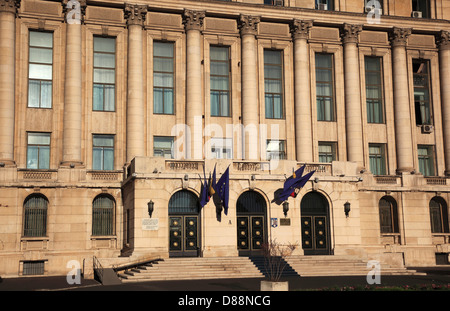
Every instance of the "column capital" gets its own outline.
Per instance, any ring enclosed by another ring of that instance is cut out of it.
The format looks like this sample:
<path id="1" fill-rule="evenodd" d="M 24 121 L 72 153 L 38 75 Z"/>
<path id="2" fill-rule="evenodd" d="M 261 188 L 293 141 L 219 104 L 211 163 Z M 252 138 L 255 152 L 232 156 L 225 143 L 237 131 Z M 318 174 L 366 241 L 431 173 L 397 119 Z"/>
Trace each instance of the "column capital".
<path id="1" fill-rule="evenodd" d="M 309 37 L 309 31 L 313 24 L 313 21 L 309 20 L 307 21 L 295 19 L 290 23 L 290 31 L 294 40 L 297 39 L 308 39 Z"/>
<path id="2" fill-rule="evenodd" d="M 69 24 L 81 24 L 84 20 L 87 4 L 87 0 L 62 0 L 61 2 L 63 9 L 63 13 L 65 17 L 65 21 Z"/>
<path id="3" fill-rule="evenodd" d="M 438 46 L 440 49 L 441 50 L 450 50 L 450 33 L 449 31 L 441 30 L 438 36 L 436 41 Z"/>
<path id="4" fill-rule="evenodd" d="M 124 16 L 127 22 L 127 25 L 138 25 L 143 26 L 146 18 L 147 10 L 147 6 L 145 5 L 130 4 L 126 3 L 124 9 Z"/>
<path id="5" fill-rule="evenodd" d="M 249 34 L 256 35 L 257 33 L 257 25 L 258 25 L 260 21 L 260 17 L 256 16 L 244 15 L 240 15 L 238 23 L 238 27 L 240 30 L 241 35 Z"/>
<path id="6" fill-rule="evenodd" d="M 390 34 L 390 38 L 392 46 L 406 46 L 408 37 L 410 36 L 412 32 L 410 28 L 402 28 L 394 27 Z"/>
<path id="7" fill-rule="evenodd" d="M 344 23 L 342 30 L 341 36 L 344 44 L 349 43 L 358 43 L 358 38 L 359 34 L 362 30 L 362 25 L 357 25 Z"/>
<path id="8" fill-rule="evenodd" d="M 185 29 L 188 30 L 201 30 L 203 26 L 203 22 L 205 17 L 205 11 L 198 11 L 185 9 L 183 13 L 183 24 L 185 25 Z"/>
<path id="9" fill-rule="evenodd" d="M 0 0 L 0 12 L 9 12 L 15 14 L 16 14 L 18 9 L 20 6 L 20 0 Z"/>

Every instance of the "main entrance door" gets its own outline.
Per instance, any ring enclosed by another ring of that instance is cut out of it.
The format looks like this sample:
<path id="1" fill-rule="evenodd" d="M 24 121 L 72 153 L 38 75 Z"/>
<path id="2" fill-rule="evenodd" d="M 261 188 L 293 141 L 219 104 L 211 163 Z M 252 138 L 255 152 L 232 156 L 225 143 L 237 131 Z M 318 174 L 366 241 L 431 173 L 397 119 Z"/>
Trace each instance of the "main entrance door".
<path id="1" fill-rule="evenodd" d="M 246 191 L 239 197 L 236 205 L 237 219 L 237 246 L 240 256 L 262 255 L 262 249 L 263 245 L 266 241 L 267 234 L 266 231 L 266 202 L 260 194 L 254 191 Z"/>
<path id="2" fill-rule="evenodd" d="M 301 203 L 301 218 L 302 240 L 302 246 L 305 255 L 327 255 L 331 254 L 329 224 L 329 207 L 328 202 L 324 196 L 316 192 L 310 192 L 303 197 Z"/>
<path id="3" fill-rule="evenodd" d="M 169 257 L 195 257 L 199 256 L 200 244 L 200 229 L 199 204 L 197 196 L 189 191 L 183 190 L 175 193 L 171 198 L 169 202 Z"/>

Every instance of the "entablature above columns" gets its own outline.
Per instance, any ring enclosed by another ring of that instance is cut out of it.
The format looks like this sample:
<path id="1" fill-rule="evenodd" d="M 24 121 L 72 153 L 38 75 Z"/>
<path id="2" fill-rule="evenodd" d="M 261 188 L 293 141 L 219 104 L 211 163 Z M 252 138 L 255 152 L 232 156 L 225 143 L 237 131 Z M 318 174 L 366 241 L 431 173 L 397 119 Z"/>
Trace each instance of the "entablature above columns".
<path id="1" fill-rule="evenodd" d="M 20 7 L 21 0 L 0 0 L 0 12 L 7 12 L 15 14 Z"/>

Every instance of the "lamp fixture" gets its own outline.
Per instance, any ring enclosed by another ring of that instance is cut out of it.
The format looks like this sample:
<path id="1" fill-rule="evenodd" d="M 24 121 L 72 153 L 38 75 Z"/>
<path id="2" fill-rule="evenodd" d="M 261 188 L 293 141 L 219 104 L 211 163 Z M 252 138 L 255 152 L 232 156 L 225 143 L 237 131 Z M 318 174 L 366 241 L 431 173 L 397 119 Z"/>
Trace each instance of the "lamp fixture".
<path id="1" fill-rule="evenodd" d="M 350 203 L 347 201 L 344 205 L 344 210 L 346 217 L 349 217 L 349 213 L 351 209 L 350 207 Z"/>
<path id="2" fill-rule="evenodd" d="M 152 214 L 154 210 L 154 203 L 151 199 L 147 204 L 149 217 L 151 218 L 152 216 Z"/>
<path id="3" fill-rule="evenodd" d="M 283 201 L 283 212 L 285 216 L 286 218 L 287 216 L 287 214 L 289 210 L 289 204 L 286 200 L 284 203 Z"/>

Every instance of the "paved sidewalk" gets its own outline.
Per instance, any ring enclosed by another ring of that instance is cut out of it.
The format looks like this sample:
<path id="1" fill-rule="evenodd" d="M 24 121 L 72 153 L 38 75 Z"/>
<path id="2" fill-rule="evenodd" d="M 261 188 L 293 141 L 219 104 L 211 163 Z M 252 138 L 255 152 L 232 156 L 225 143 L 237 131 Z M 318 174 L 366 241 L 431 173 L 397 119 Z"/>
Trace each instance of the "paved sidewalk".
<path id="1" fill-rule="evenodd" d="M 123 283 L 119 285 L 103 285 L 92 279 L 81 279 L 81 284 L 68 284 L 65 276 L 50 276 L 46 277 L 38 277 L 4 278 L 0 279 L 0 291 L 189 291 L 260 291 L 260 282 L 264 278 L 232 279 L 189 280 L 171 281 L 160 281 L 129 283 Z M 368 284 L 365 276 L 341 276 L 339 277 L 290 277 L 285 279 L 289 281 L 289 287 L 290 291 L 294 291 L 349 286 L 364 286 Z M 431 285 L 446 285 L 450 284 L 450 267 L 442 268 L 430 268 L 427 270 L 428 275 L 422 276 L 381 276 L 381 282 L 380 286 Z"/>

